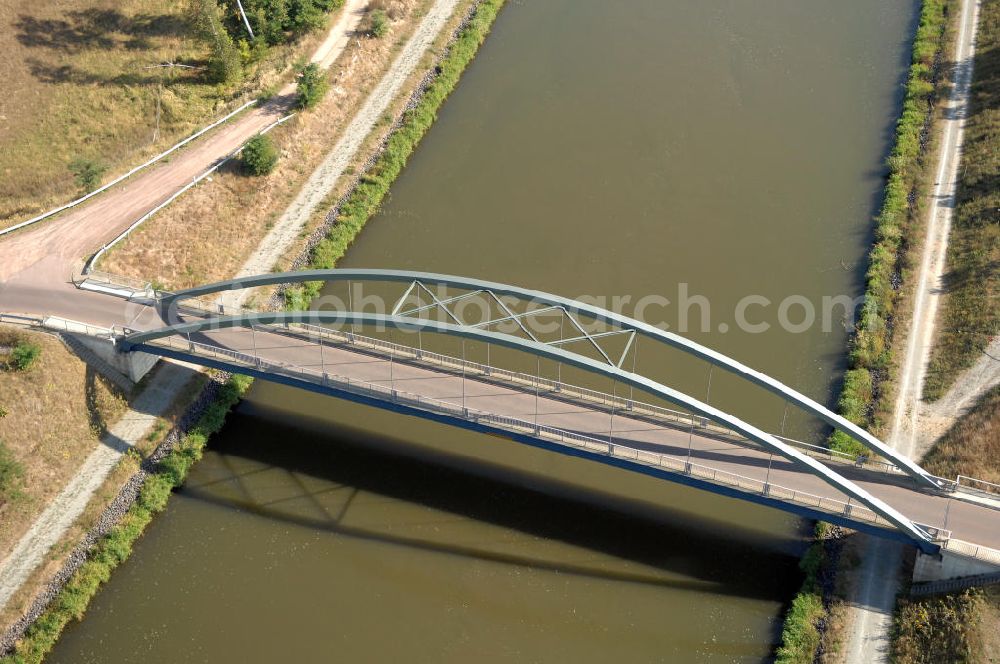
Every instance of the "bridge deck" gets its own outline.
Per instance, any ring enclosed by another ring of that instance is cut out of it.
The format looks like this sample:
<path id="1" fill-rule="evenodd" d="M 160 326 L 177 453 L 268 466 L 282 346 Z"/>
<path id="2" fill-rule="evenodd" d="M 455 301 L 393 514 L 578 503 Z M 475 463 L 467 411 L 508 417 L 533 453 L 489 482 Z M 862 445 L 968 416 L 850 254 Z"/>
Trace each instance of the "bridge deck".
<path id="1" fill-rule="evenodd" d="M 840 515 L 859 524 L 888 526 L 858 504 L 847 507 L 848 498 L 819 478 L 787 460 L 750 445 L 677 423 L 616 411 L 613 415 L 605 408 L 542 387 L 536 397 L 534 386 L 491 378 L 463 377 L 447 370 L 397 361 L 390 364 L 387 357 L 372 356 L 370 348 L 359 349 L 346 344 L 324 344 L 322 351 L 313 339 L 283 331 L 229 329 L 200 334 L 193 346 L 185 339 L 171 338 L 154 342 L 165 352 L 196 361 L 214 360 L 217 365 L 250 368 L 259 358 L 265 372 L 279 373 L 293 380 L 321 382 L 360 392 L 367 391 L 377 399 L 390 400 L 394 389 L 399 402 L 423 401 L 422 408 L 457 413 L 460 418 L 489 413 L 498 428 L 575 446 L 619 459 L 632 459 L 678 473 L 700 478 L 756 496 L 764 493 L 764 482 L 770 482 L 768 496 L 785 501 L 792 512 L 811 505 L 821 512 Z M 940 527 L 946 523 L 954 538 L 1000 550 L 1000 511 L 921 491 L 896 477 L 840 464 L 837 471 L 919 523 Z M 137 329 L 150 329 L 163 324 L 153 313 L 144 313 L 132 325 Z"/>
<path id="2" fill-rule="evenodd" d="M 775 456 L 768 475 L 769 453 L 695 431 L 690 440 L 692 467 L 687 467 L 688 438 L 686 429 L 615 413 L 613 457 L 639 461 L 682 475 L 686 472 L 710 481 L 715 474 L 722 485 L 741 490 L 744 497 L 761 496 L 765 478 L 786 492 L 776 497 L 788 502 L 776 505 L 784 510 L 819 499 L 830 512 L 830 505 L 843 506 L 844 496 L 813 475 L 800 470 L 793 464 Z M 955 539 L 948 541 L 947 549 L 972 553 L 978 545 L 1000 550 L 1000 511 L 967 502 L 949 499 L 900 485 L 898 476 L 859 471 L 839 464 L 835 470 L 919 523 L 940 527 L 948 510 L 947 528 Z M 357 389 L 380 390 L 382 400 L 388 391 L 388 363 L 349 348 L 325 348 L 322 362 L 316 345 L 301 341 L 293 344 L 286 335 L 257 332 L 257 349 L 265 362 L 272 362 L 296 380 L 321 378 L 324 362 L 328 372 L 342 374 Z M 60 316 L 104 327 L 125 326 L 144 331 L 164 325 L 153 309 L 106 295 L 70 289 L 53 298 L 51 293 L 36 293 L 30 288 L 13 291 L 0 286 L 0 310 Z M 557 399 L 543 392 L 539 396 L 539 424 L 553 426 L 552 432 L 543 430 L 541 439 L 594 451 L 603 446 L 607 455 L 606 439 L 612 418 L 603 408 Z M 465 384 L 466 407 L 498 411 L 494 418 L 521 422 L 534 417 L 534 393 L 524 386 L 492 384 L 470 378 Z M 396 363 L 392 371 L 396 389 L 416 390 L 418 398 L 462 412 L 462 378 L 442 370 Z M 229 368 L 248 370 L 233 356 L 253 349 L 248 334 L 232 329 L 206 335 L 204 339 L 228 354 Z M 987 551 L 978 556 L 1000 564 L 1000 552 Z M 496 428 L 518 435 L 517 425 L 498 423 Z M 854 505 L 851 513 L 864 517 L 864 509 Z M 787 493 L 797 491 L 796 504 Z M 206 362 L 206 357 L 188 358 Z"/>

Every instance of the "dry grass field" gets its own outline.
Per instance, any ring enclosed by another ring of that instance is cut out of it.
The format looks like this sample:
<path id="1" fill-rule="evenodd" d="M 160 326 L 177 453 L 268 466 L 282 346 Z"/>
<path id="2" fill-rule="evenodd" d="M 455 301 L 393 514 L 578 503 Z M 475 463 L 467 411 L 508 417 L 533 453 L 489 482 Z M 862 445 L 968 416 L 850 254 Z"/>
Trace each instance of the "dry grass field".
<path id="1" fill-rule="evenodd" d="M 7 413 L 0 421 L 0 437 L 25 469 L 18 497 L 0 506 L 0 559 L 4 558 L 31 524 L 78 470 L 89 454 L 99 445 L 102 432 L 125 414 L 128 407 L 126 399 L 53 336 L 0 325 L 0 405 Z M 20 616 L 38 592 L 64 563 L 66 557 L 138 468 L 140 461 L 156 447 L 201 390 L 208 378 L 200 374 L 189 385 L 134 451 L 124 456 L 89 502 L 83 514 L 46 556 L 45 560 L 0 612 L 0 632 Z M 7 349 L 24 338 L 41 346 L 41 354 L 33 368 L 23 372 L 6 369 Z"/>
<path id="2" fill-rule="evenodd" d="M 166 62 L 180 62 L 197 66 L 204 56 L 203 46 L 189 37 L 181 0 L 13 0 L 0 4 L 0 68 L 4 73 L 4 93 L 0 98 L 0 170 L 0 223 L 13 221 L 70 198 L 78 190 L 68 166 L 75 158 L 95 159 L 115 172 L 192 131 L 198 122 L 214 113 L 223 100 L 215 86 L 202 81 L 200 71 L 180 68 L 145 68 Z M 157 131 L 157 96 L 160 100 L 159 127 Z"/>
<path id="3" fill-rule="evenodd" d="M 102 260 L 100 270 L 146 278 L 163 287 L 180 288 L 226 278 L 237 272 L 333 145 L 370 90 L 374 88 L 424 14 L 432 0 L 394 0 L 391 15 L 396 17 L 388 34 L 380 39 L 364 37 L 353 40 L 331 72 L 333 87 L 317 107 L 300 115 L 271 133 L 282 153 L 276 170 L 266 177 L 244 176 L 237 162 L 230 162 L 209 181 L 194 188 L 149 221 Z M 363 162 L 389 129 L 391 119 L 388 114 L 364 144 L 354 167 Z M 462 3 L 427 58 L 428 67 L 465 13 L 468 3 Z M 392 113 L 398 113 L 426 69 L 422 64 L 403 88 L 404 92 L 394 103 Z M 321 221 L 326 206 L 312 220 L 292 254 L 300 252 L 306 234 Z M 341 194 L 351 178 L 343 177 L 331 199 Z"/>
<path id="4" fill-rule="evenodd" d="M 107 167 L 106 180 L 158 153 L 287 74 L 296 57 L 311 50 L 323 35 L 322 30 L 271 50 L 238 87 L 227 89 L 208 82 L 202 69 L 155 66 L 170 62 L 199 67 L 205 63 L 207 47 L 194 37 L 186 18 L 189 0 L 5 0 L 0 3 L 0 71 L 4 88 L 0 100 L 0 229 L 73 198 L 80 190 L 69 167 L 75 159 L 90 159 Z"/>
<path id="5" fill-rule="evenodd" d="M 0 558 L 4 557 L 30 524 L 72 476 L 97 444 L 106 427 L 123 414 L 127 408 L 125 399 L 52 335 L 0 327 L 0 349 L 9 348 L 22 339 L 28 339 L 40 345 L 42 351 L 35 365 L 23 372 L 7 366 L 4 351 L 0 350 L 0 404 L 8 414 L 0 420 L 0 437 L 25 469 L 20 497 L 0 505 Z"/>
<path id="6" fill-rule="evenodd" d="M 970 412 L 959 420 L 934 446 L 923 461 L 923 467 L 935 475 L 952 478 L 961 474 L 1000 484 L 1000 385 L 988 392 Z"/>

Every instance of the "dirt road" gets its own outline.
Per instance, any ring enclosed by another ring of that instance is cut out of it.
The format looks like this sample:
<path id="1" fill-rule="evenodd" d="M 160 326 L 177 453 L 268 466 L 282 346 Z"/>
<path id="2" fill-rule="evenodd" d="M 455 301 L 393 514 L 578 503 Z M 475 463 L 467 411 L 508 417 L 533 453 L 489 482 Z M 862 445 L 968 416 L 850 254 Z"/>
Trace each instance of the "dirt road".
<path id="1" fill-rule="evenodd" d="M 980 0 L 963 0 L 954 60 L 956 66 L 954 87 L 942 113 L 942 138 L 934 190 L 929 205 L 926 236 L 916 286 L 913 316 L 906 340 L 904 361 L 899 374 L 898 396 L 894 406 L 893 422 L 888 442 L 910 458 L 917 452 L 918 424 L 925 373 L 930 354 L 936 314 L 942 290 L 947 245 L 958 182 L 958 167 L 961 156 L 964 120 L 967 116 Z M 858 582 L 851 596 L 851 623 L 843 651 L 847 662 L 886 662 L 890 651 L 892 621 L 902 555 L 902 547 L 870 538 L 862 550 L 862 564 L 857 575 Z"/>
<path id="2" fill-rule="evenodd" d="M 67 280 L 71 272 L 87 256 L 115 237 L 137 219 L 161 203 L 197 176 L 234 151 L 256 133 L 288 113 L 294 100 L 294 84 L 288 84 L 272 100 L 252 108 L 188 146 L 167 162 L 155 165 L 125 181 L 119 186 L 53 220 L 0 241 L 0 291 L 17 283 L 35 283 Z M 326 40 L 322 43 L 313 59 L 328 68 L 342 52 L 361 20 L 367 0 L 348 0 L 338 14 Z"/>

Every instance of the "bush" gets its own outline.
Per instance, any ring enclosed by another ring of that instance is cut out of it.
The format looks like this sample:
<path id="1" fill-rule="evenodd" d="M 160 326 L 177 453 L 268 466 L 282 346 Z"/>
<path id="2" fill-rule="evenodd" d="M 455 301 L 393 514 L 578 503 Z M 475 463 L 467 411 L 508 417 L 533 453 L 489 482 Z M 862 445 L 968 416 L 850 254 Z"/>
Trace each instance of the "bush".
<path id="1" fill-rule="evenodd" d="M 14 458 L 13 454 L 4 442 L 0 440 L 0 505 L 14 498 L 18 493 L 23 479 L 24 471 L 22 464 Z"/>
<path id="2" fill-rule="evenodd" d="M 775 660 L 776 664 L 812 664 L 822 637 L 818 625 L 828 615 L 822 599 L 820 577 L 823 568 L 827 563 L 824 540 L 827 530 L 826 524 L 820 522 L 816 524 L 814 540 L 800 562 L 800 567 L 805 574 L 802 587 L 795 597 L 784 619 L 781 639 L 782 644 L 777 650 Z"/>
<path id="3" fill-rule="evenodd" d="M 68 167 L 75 177 L 76 182 L 82 191 L 86 193 L 92 191 L 100 186 L 102 178 L 107 169 L 105 165 L 98 161 L 85 158 L 76 158 L 70 162 Z"/>
<path id="4" fill-rule="evenodd" d="M 303 109 L 311 108 L 321 100 L 329 89 L 329 83 L 323 72 L 315 62 L 302 67 L 297 86 L 298 97 L 297 102 L 298 108 Z"/>
<path id="5" fill-rule="evenodd" d="M 247 173 L 257 176 L 266 175 L 273 171 L 278 160 L 279 153 L 272 139 L 268 136 L 259 134 L 250 139 L 243 148 L 241 161 L 244 169 Z"/>
<path id="6" fill-rule="evenodd" d="M 895 623 L 894 660 L 903 664 L 977 661 L 976 655 L 975 633 L 979 627 L 984 611 L 984 601 L 980 591 L 972 589 L 958 593 L 917 600 L 904 599 L 900 601 Z"/>
<path id="7" fill-rule="evenodd" d="M 814 660 L 816 651 L 820 641 L 820 633 L 818 629 L 818 620 L 826 615 L 821 598 L 817 593 L 799 593 L 794 599 L 785 620 L 782 636 L 782 646 L 777 650 L 776 664 L 811 664 Z"/>
<path id="8" fill-rule="evenodd" d="M 35 364 L 41 353 L 41 348 L 37 343 L 29 341 L 21 341 L 12 350 L 10 356 L 10 363 L 17 371 L 25 371 L 31 368 Z"/>
<path id="9" fill-rule="evenodd" d="M 380 9 L 377 9 L 371 13 L 371 26 L 368 33 L 375 38 L 382 38 L 388 31 L 388 18 L 386 12 Z"/>

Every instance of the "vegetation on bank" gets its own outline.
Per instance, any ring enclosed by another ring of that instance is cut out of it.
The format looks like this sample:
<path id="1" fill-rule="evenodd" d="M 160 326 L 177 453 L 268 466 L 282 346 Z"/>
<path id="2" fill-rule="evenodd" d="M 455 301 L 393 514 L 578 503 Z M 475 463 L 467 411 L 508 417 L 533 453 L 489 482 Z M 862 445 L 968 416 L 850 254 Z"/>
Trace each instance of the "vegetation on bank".
<path id="1" fill-rule="evenodd" d="M 965 124 L 963 155 L 948 250 L 946 279 L 947 290 L 941 310 L 934 347 L 926 378 L 924 397 L 933 400 L 943 395 L 962 371 L 975 363 L 993 338 L 1000 334 L 1000 185 L 1000 27 L 1000 2 L 983 2 L 980 11 L 977 45 L 970 95 L 970 109 Z"/>
<path id="2" fill-rule="evenodd" d="M 381 9 L 377 9 L 371 12 L 369 34 L 375 38 L 381 38 L 387 33 L 389 28 L 388 21 L 388 17 L 385 11 Z"/>
<path id="3" fill-rule="evenodd" d="M 0 325 L 0 448 L 0 532 L 0 551 L 9 551 L 79 470 L 111 423 L 116 421 L 128 410 L 124 395 L 70 351 L 60 339 L 53 335 Z M 25 603 L 42 582 L 42 571 L 30 579 L 0 612 L 0 631 L 22 614 Z M 40 348 L 29 371 L 16 370 L 10 353 L 20 345 Z M 55 548 L 44 569 L 63 554 L 63 548 Z"/>
<path id="4" fill-rule="evenodd" d="M 889 380 L 893 365 L 893 332 L 896 325 L 895 317 L 901 294 L 900 284 L 905 281 L 906 253 L 912 241 L 911 235 L 920 225 L 918 219 L 924 170 L 931 134 L 929 127 L 938 93 L 937 64 L 943 43 L 952 0 L 924 0 L 912 52 L 912 58 L 901 115 L 896 126 L 894 146 L 887 160 L 889 171 L 882 207 L 876 219 L 875 242 L 869 256 L 864 304 L 850 346 L 849 364 L 838 405 L 842 415 L 860 426 L 878 429 L 889 407 Z M 833 433 L 830 443 L 833 448 L 855 454 L 864 452 L 865 448 L 840 431 Z"/>
<path id="5" fill-rule="evenodd" d="M 18 371 L 28 371 L 35 365 L 41 354 L 42 350 L 41 346 L 36 342 L 27 338 L 18 338 L 16 342 L 9 352 L 7 362 L 8 369 L 12 369 Z"/>
<path id="6" fill-rule="evenodd" d="M 900 664 L 984 664 L 997 661 L 999 635 L 995 629 L 997 612 L 1000 608 L 1000 591 L 995 588 L 985 590 L 971 589 L 956 593 L 917 599 L 901 599 L 897 611 L 894 628 L 893 661 Z"/>
<path id="7" fill-rule="evenodd" d="M 391 133 L 383 150 L 372 167 L 364 173 L 357 185 L 340 208 L 338 217 L 326 236 L 312 250 L 308 268 L 317 269 L 333 268 L 368 220 L 376 213 L 390 186 L 399 174 L 418 143 L 433 123 L 438 109 L 457 84 L 462 73 L 471 61 L 488 34 L 490 28 L 505 0 L 483 0 L 451 46 L 446 56 L 439 62 L 436 75 L 415 107 L 406 111 L 399 126 Z M 321 288 L 321 282 L 312 282 L 285 290 L 286 306 L 291 309 L 305 309 Z"/>
<path id="8" fill-rule="evenodd" d="M 784 620 L 781 638 L 781 644 L 776 653 L 775 664 L 811 664 L 814 660 L 816 652 L 821 640 L 820 623 L 828 615 L 823 599 L 823 590 L 820 576 L 824 565 L 827 561 L 825 541 L 828 526 L 820 521 L 816 524 L 814 540 L 799 563 L 805 575 L 802 587 L 793 599 Z"/>
<path id="9" fill-rule="evenodd" d="M 54 645 L 59 635 L 70 620 L 82 618 L 87 606 L 101 585 L 110 578 L 110 573 L 129 556 L 135 542 L 155 515 L 163 510 L 173 489 L 182 484 L 190 468 L 201 456 L 210 436 L 220 430 L 230 409 L 240 400 L 252 381 L 249 377 L 234 375 L 219 391 L 200 419 L 146 479 L 136 500 L 119 522 L 91 551 L 86 562 L 77 570 L 19 642 L 14 653 L 0 659 L 0 664 L 39 664 Z"/>
<path id="10" fill-rule="evenodd" d="M 4 441 L 0 439 L 0 508 L 8 502 L 15 499 L 19 496 L 24 476 L 24 466 L 14 455 L 12 451 Z"/>

